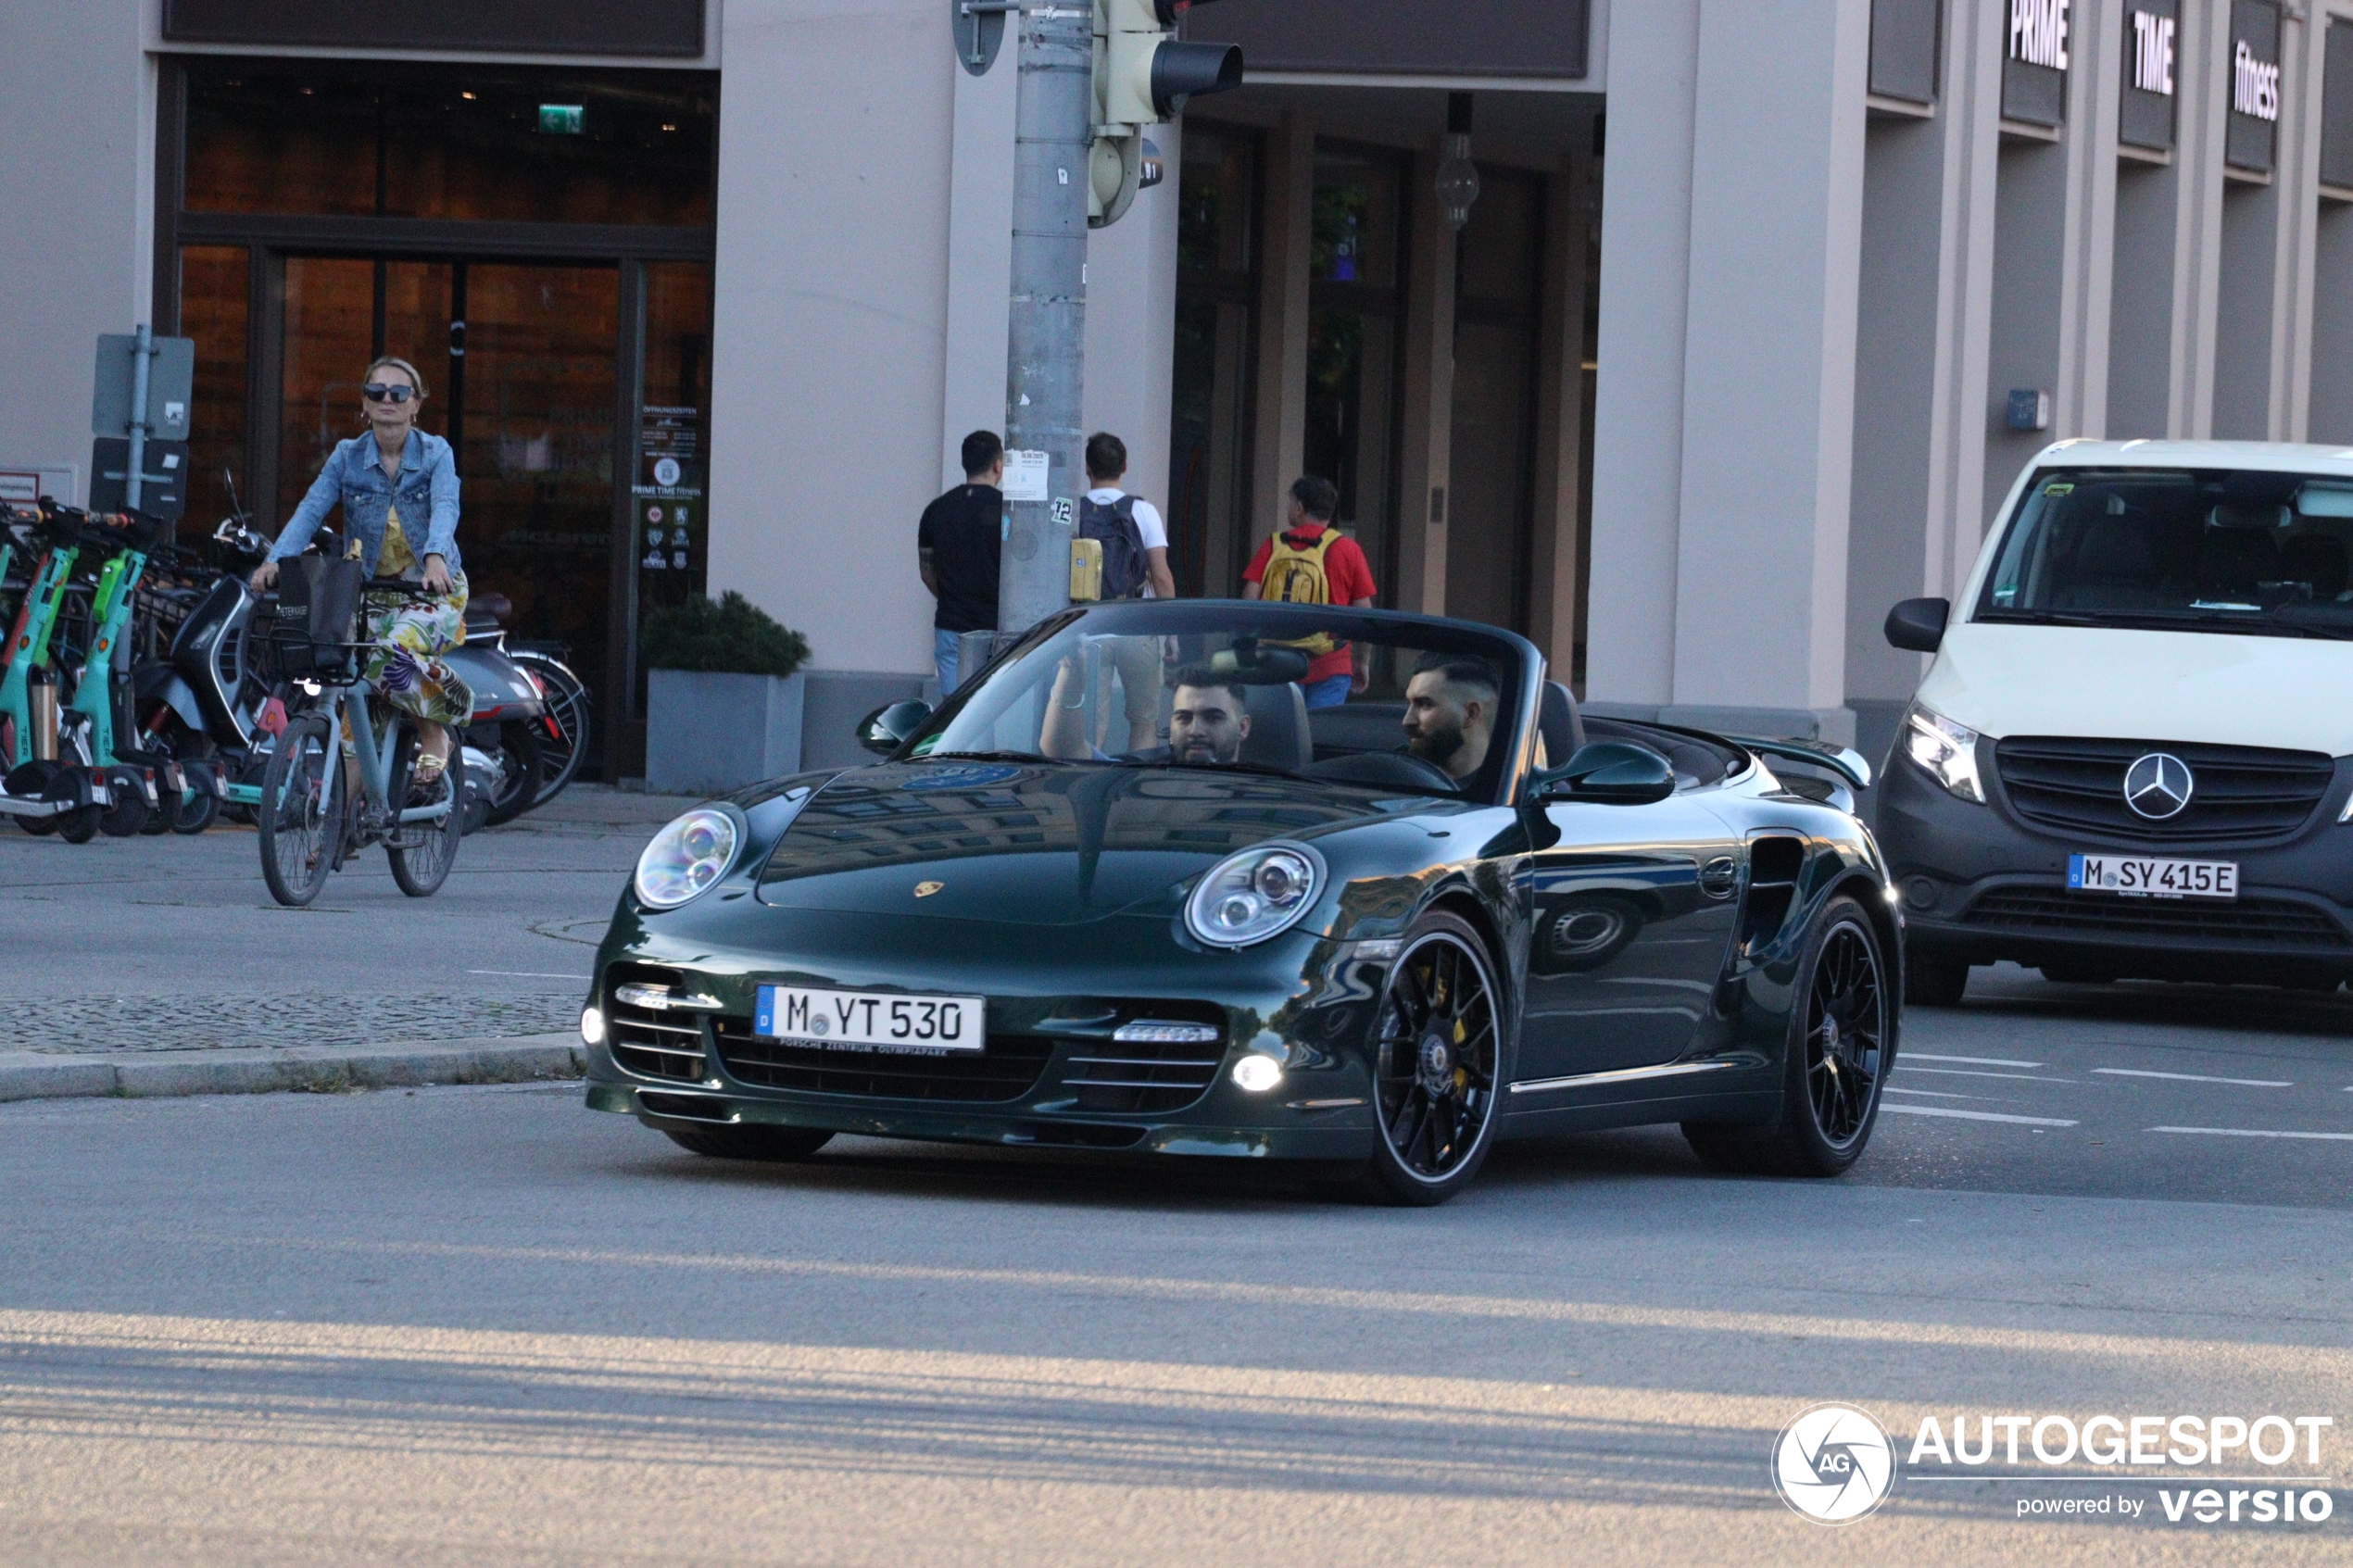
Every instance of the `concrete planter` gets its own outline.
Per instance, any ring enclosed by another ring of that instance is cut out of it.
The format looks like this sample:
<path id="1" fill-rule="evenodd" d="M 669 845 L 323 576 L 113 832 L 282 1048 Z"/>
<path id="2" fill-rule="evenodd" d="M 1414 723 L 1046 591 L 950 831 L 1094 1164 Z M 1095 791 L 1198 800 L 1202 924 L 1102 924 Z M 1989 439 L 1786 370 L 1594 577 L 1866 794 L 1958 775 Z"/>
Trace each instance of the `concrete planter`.
<path id="1" fill-rule="evenodd" d="M 646 783 L 651 792 L 717 795 L 801 770 L 807 674 L 785 677 L 657 670 L 648 672 Z"/>

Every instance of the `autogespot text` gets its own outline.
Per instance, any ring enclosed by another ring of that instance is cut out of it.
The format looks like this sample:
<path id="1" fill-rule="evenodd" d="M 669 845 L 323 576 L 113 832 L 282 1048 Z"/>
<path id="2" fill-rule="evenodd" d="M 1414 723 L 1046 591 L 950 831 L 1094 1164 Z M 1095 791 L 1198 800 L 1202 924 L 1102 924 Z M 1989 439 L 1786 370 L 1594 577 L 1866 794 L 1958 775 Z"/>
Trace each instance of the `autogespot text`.
<path id="1" fill-rule="evenodd" d="M 1975 1470 L 1981 1478 L 2030 1482 L 2062 1479 L 2052 1471 L 2082 1465 L 2182 1473 L 2134 1476 L 2135 1482 L 2155 1482 L 2156 1516 L 2172 1524 L 2319 1524 L 2332 1517 L 2334 1506 L 2322 1435 L 2335 1424 L 2330 1416 L 2095 1415 L 2080 1422 L 2067 1415 L 1999 1415 L 1924 1418 L 1917 1431 L 1905 1463 L 1908 1479 L 1958 1478 Z M 2030 1496 L 2015 1499 L 2016 1517 L 2139 1519 L 2148 1512 L 2148 1492 L 2102 1491 L 2078 1496 Z M 2195 1474 L 2220 1468 L 2294 1474 Z M 2079 1482 L 2095 1478 L 2075 1469 L 2068 1478 Z M 1978 1467 L 2003 1466 L 1999 1476 Z"/>

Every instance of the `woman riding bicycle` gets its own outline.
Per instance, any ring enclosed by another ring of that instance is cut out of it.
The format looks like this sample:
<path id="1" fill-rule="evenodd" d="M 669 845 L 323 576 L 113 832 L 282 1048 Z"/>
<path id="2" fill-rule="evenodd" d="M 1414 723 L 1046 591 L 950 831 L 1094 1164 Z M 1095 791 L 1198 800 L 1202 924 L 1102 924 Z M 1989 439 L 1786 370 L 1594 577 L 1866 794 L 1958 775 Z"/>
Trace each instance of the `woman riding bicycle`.
<path id="1" fill-rule="evenodd" d="M 361 672 L 382 696 L 417 720 L 421 746 L 412 775 L 411 802 L 433 801 L 453 748 L 448 725 L 464 726 L 472 712 L 472 693 L 439 656 L 462 641 L 468 586 L 455 536 L 459 512 L 459 484 L 449 443 L 414 428 L 426 391 L 421 373 L 403 358 L 382 358 L 371 364 L 364 378 L 362 413 L 370 431 L 338 444 L 251 582 L 257 592 L 274 586 L 280 561 L 300 555 L 329 511 L 340 501 L 351 554 L 371 577 L 398 578 L 421 591 L 403 596 L 371 595 L 363 603 L 367 640 L 374 645 Z"/>

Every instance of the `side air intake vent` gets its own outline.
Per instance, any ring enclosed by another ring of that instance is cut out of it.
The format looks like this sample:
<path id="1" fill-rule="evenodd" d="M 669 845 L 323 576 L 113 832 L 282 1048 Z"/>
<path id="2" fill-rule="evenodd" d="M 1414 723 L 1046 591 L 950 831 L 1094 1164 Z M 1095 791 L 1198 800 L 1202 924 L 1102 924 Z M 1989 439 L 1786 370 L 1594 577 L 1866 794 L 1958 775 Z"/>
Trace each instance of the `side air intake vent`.
<path id="1" fill-rule="evenodd" d="M 1772 944 L 1780 935 L 1794 903 L 1805 855 L 1804 840 L 1793 836 L 1769 835 L 1754 839 L 1750 846 L 1748 889 L 1741 920 L 1741 946 L 1743 952 L 1751 955 Z"/>

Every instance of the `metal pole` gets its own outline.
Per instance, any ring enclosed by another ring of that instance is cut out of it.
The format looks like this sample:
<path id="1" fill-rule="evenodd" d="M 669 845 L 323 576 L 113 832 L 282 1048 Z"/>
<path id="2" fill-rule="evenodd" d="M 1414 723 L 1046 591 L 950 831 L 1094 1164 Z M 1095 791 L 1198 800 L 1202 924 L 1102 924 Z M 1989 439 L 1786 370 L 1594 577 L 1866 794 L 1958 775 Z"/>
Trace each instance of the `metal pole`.
<path id="1" fill-rule="evenodd" d="M 128 455 L 124 507 L 136 511 L 142 505 L 145 448 L 149 429 L 147 419 L 151 358 L 154 354 L 151 325 L 144 323 L 135 326 L 134 336 L 131 418 L 128 432 Z"/>
<path id="2" fill-rule="evenodd" d="M 1083 365 L 1093 56 L 1092 6 L 1071 0 L 1044 0 L 1023 6 L 1020 43 L 1008 375 L 1007 445 L 1016 451 L 1044 451 L 1049 457 L 1048 499 L 1007 502 L 1008 524 L 1000 569 L 999 627 L 1002 634 L 1016 634 L 1068 605 L 1069 556 L 1083 484 Z"/>

